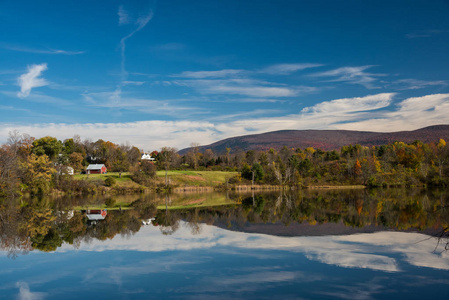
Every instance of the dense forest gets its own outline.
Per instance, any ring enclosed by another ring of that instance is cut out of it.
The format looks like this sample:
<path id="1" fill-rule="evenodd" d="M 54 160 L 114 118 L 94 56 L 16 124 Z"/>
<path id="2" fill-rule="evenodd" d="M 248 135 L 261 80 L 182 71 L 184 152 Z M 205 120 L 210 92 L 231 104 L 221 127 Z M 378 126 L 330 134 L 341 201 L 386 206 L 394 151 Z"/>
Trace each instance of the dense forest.
<path id="1" fill-rule="evenodd" d="M 231 148 L 226 148 L 226 153 L 214 153 L 210 148 L 201 153 L 198 146 L 190 148 L 189 152 L 181 156 L 174 148 L 166 147 L 151 153 L 156 162 L 141 159 L 142 151 L 136 147 L 128 145 L 120 145 L 104 140 L 83 140 L 78 136 L 61 141 L 54 137 L 47 136 L 38 139 L 14 131 L 0 148 L 0 196 L 17 196 L 24 193 L 37 194 L 45 194 L 53 192 L 94 193 L 99 186 L 104 186 L 108 182 L 77 179 L 67 174 L 66 168 L 71 167 L 77 173 L 83 172 L 90 163 L 105 164 L 109 172 L 129 172 L 132 180 L 144 187 L 154 187 L 155 183 L 156 170 L 188 170 L 239 171 L 238 175 L 229 179 L 228 184 L 269 184 L 293 186 L 346 185 L 362 185 L 374 187 L 391 186 L 445 186 L 449 183 L 448 174 L 449 147 L 443 139 L 433 143 L 423 143 L 418 141 L 408 144 L 401 142 L 395 142 L 387 145 L 368 147 L 356 144 L 344 146 L 338 150 L 326 151 L 309 147 L 304 149 L 283 147 L 279 150 L 258 151 L 254 150 L 234 152 Z"/>

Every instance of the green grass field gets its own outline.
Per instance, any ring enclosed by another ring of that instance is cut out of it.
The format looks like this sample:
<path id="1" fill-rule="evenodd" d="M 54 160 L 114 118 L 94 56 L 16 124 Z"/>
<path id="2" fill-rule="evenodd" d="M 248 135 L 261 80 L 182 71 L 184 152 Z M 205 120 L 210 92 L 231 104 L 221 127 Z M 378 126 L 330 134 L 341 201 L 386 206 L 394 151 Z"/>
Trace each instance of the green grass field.
<path id="1" fill-rule="evenodd" d="M 171 186 L 178 187 L 183 187 L 187 186 L 194 187 L 215 187 L 226 182 L 230 178 L 236 175 L 238 172 L 210 171 L 179 171 L 175 170 L 173 171 L 168 171 L 168 177 Z M 104 180 L 109 177 L 113 177 L 116 181 L 116 185 L 123 187 L 130 187 L 141 186 L 130 179 L 132 175 L 128 172 L 123 172 L 120 179 L 118 172 L 109 172 L 105 174 L 80 174 L 74 175 L 74 179 L 81 180 Z M 155 180 L 155 184 L 161 184 L 165 182 L 165 171 L 157 171 L 157 175 Z"/>
<path id="2" fill-rule="evenodd" d="M 116 179 L 117 183 L 122 182 L 132 181 L 131 177 L 129 172 L 122 172 L 121 178 L 119 178 L 119 172 L 109 172 L 105 174 L 78 174 L 74 175 L 74 178 L 79 180 L 84 179 L 93 180 L 97 179 L 101 179 L 103 180 L 107 178 L 108 177 L 112 177 Z"/>
<path id="3" fill-rule="evenodd" d="M 226 180 L 236 175 L 238 172 L 212 171 L 168 171 L 168 176 L 172 185 L 177 186 L 200 186 L 202 187 L 209 186 L 213 187 L 226 182 Z M 158 171 L 157 176 L 163 183 L 165 176 L 165 171 Z"/>

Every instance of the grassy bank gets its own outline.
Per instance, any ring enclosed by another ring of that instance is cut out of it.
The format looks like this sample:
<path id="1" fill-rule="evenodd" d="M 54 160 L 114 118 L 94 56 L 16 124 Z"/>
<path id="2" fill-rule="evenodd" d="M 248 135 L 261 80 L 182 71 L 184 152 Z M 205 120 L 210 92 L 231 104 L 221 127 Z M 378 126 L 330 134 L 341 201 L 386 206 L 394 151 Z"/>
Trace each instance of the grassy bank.
<path id="1" fill-rule="evenodd" d="M 236 175 L 238 172 L 210 171 L 184 171 L 172 170 L 167 173 L 170 185 L 182 187 L 187 186 L 213 187 L 225 183 L 230 178 Z M 109 172 L 106 174 L 80 174 L 74 175 L 74 179 L 81 180 L 88 180 L 92 181 L 99 180 L 105 181 L 107 177 L 113 177 L 118 185 L 127 185 L 138 184 L 133 181 L 129 172 L 123 172 L 120 178 L 118 172 Z M 165 183 L 165 171 L 157 171 L 156 177 L 154 180 L 156 184 L 160 184 Z"/>
<path id="2" fill-rule="evenodd" d="M 167 174 L 169 184 L 173 192 L 211 192 L 217 189 L 225 189 L 227 181 L 231 178 L 236 176 L 239 172 L 213 171 L 191 171 L 169 170 Z M 109 172 L 106 174 L 80 174 L 74 175 L 74 180 L 86 180 L 96 184 L 102 188 L 102 192 L 122 194 L 140 192 L 153 189 L 141 185 L 133 181 L 130 172 L 123 172 L 121 175 L 117 172 Z M 278 190 L 286 187 L 276 185 L 257 184 L 255 185 L 247 184 L 243 183 L 230 185 L 226 187 L 237 191 L 266 190 Z M 331 185 L 308 185 L 303 188 L 312 189 L 359 189 L 366 187 L 362 185 Z M 150 181 L 153 188 L 164 186 L 165 182 L 165 171 L 157 171 L 155 178 Z M 115 179 L 115 184 L 111 187 L 106 186 L 105 180 L 111 177 Z"/>
<path id="3" fill-rule="evenodd" d="M 182 171 L 174 170 L 167 173 L 169 179 L 170 185 L 180 187 L 192 186 L 195 187 L 215 187 L 226 182 L 230 178 L 238 174 L 238 172 L 212 171 Z M 157 171 L 157 179 L 160 183 L 165 182 L 165 171 Z"/>

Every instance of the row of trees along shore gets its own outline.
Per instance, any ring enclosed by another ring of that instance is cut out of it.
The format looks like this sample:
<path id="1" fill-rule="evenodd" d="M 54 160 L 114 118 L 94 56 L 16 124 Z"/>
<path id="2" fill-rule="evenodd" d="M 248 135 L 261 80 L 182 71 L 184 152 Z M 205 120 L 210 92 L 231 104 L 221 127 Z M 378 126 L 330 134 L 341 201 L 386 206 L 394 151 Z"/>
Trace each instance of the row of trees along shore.
<path id="1" fill-rule="evenodd" d="M 180 156 L 175 148 L 166 147 L 151 153 L 157 162 L 141 161 L 142 152 L 136 146 L 120 145 L 100 139 L 94 142 L 90 140 L 83 140 L 78 136 L 61 141 L 54 137 L 49 136 L 37 139 L 26 134 L 11 132 L 6 143 L 0 147 L 0 196 L 12 196 L 24 193 L 44 194 L 56 191 L 80 193 L 92 193 L 96 189 L 92 185 L 96 181 L 88 180 L 77 180 L 65 175 L 61 168 L 68 166 L 72 167 L 76 173 L 82 172 L 91 163 L 105 164 L 109 172 L 130 172 L 131 179 L 143 186 L 155 187 L 156 170 L 184 170 L 239 171 L 238 175 L 229 179 L 229 184 L 267 184 L 305 186 L 330 185 L 364 185 L 373 187 L 392 186 L 447 186 L 449 182 L 448 172 L 449 148 L 443 139 L 427 144 L 417 141 L 410 144 L 396 142 L 386 145 L 369 147 L 358 145 L 343 146 L 340 150 L 325 151 L 311 147 L 303 149 L 283 147 L 279 150 L 271 149 L 264 151 L 251 150 L 244 152 L 227 148 L 225 153 L 214 153 L 210 148 L 200 153 L 198 145 L 193 145 L 185 155 Z M 105 184 L 102 180 L 95 185 Z"/>
<path id="2" fill-rule="evenodd" d="M 4 201 L 0 208 L 0 250 L 6 251 L 11 258 L 36 249 L 43 251 L 54 251 L 65 243 L 70 244 L 77 248 L 83 243 L 89 243 L 94 239 L 102 240 L 111 239 L 116 235 L 130 236 L 139 231 L 142 226 L 142 221 L 155 217 L 150 226 L 158 226 L 162 234 L 172 234 L 180 228 L 182 220 L 186 221 L 185 226 L 190 229 L 192 234 L 201 233 L 203 223 L 224 228 L 233 228 L 240 231 L 249 224 L 283 224 L 287 226 L 294 224 L 302 224 L 315 225 L 341 222 L 350 228 L 345 229 L 345 233 L 363 232 L 356 229 L 367 226 L 379 230 L 389 229 L 426 231 L 444 239 L 448 233 L 438 229 L 449 227 L 449 216 L 444 209 L 448 198 L 447 192 L 442 190 L 390 189 L 374 189 L 367 191 L 355 190 L 337 191 L 320 190 L 294 191 L 279 191 L 275 193 L 264 193 L 253 196 L 230 193 L 230 199 L 242 205 L 232 205 L 208 207 L 186 208 L 171 210 L 157 209 L 155 205 L 163 196 L 148 199 L 148 195 L 137 195 L 135 200 L 130 205 L 133 209 L 120 211 L 109 210 L 105 220 L 93 224 L 87 221 L 85 215 L 80 213 L 69 214 L 60 212 L 66 211 L 75 205 L 86 207 L 93 200 L 88 197 L 43 199 L 34 198 L 29 200 L 27 205 L 18 205 L 17 201 Z M 259 233 L 276 234 L 276 226 L 258 226 Z"/>

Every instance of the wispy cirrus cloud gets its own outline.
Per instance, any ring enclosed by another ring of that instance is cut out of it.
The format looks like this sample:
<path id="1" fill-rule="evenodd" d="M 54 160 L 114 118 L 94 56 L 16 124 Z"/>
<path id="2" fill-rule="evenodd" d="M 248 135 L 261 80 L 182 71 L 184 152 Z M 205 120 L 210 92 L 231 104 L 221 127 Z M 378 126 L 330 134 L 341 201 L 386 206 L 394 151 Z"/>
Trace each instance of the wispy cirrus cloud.
<path id="1" fill-rule="evenodd" d="M 32 93 L 27 96 L 22 98 L 25 99 L 25 97 L 27 101 L 38 103 L 46 104 L 59 105 L 57 106 L 65 105 L 67 106 L 72 104 L 73 103 L 63 98 L 51 96 L 39 93 Z M 7 91 L 1 91 L 0 94 L 13 98 L 17 96 L 17 94 L 13 92 Z"/>
<path id="2" fill-rule="evenodd" d="M 319 67 L 324 66 L 323 64 L 303 63 L 299 63 L 295 64 L 279 64 L 270 66 L 260 70 L 259 73 L 262 73 L 276 75 L 286 75 L 302 70 L 306 69 Z"/>
<path id="3" fill-rule="evenodd" d="M 231 120 L 239 118 L 239 119 L 243 118 L 254 117 L 260 117 L 269 115 L 278 114 L 283 112 L 282 110 L 274 109 L 257 109 L 252 111 L 246 112 L 241 112 L 233 114 L 219 116 L 214 118 L 217 121 Z"/>
<path id="4" fill-rule="evenodd" d="M 93 107 L 114 109 L 126 111 L 133 111 L 145 113 L 149 115 L 162 115 L 174 117 L 182 117 L 186 118 L 193 115 L 199 115 L 207 113 L 203 108 L 190 105 L 182 105 L 183 99 L 161 100 L 138 98 L 121 95 L 121 101 L 111 101 L 118 96 L 115 90 L 111 92 L 86 92 L 82 94 L 82 96 L 89 106 Z"/>
<path id="5" fill-rule="evenodd" d="M 338 99 L 330 101 L 320 103 L 311 107 L 304 108 L 302 111 L 304 113 L 310 113 L 318 115 L 341 113 L 346 113 L 366 111 L 372 111 L 377 109 L 384 108 L 390 105 L 393 98 L 396 94 L 394 93 L 381 93 L 383 94 L 372 95 L 361 97 L 348 98 Z"/>
<path id="6" fill-rule="evenodd" d="M 298 95 L 299 91 L 295 89 L 287 87 L 258 86 L 240 85 L 236 85 L 225 83 L 221 83 L 221 84 L 209 86 L 201 91 L 204 92 L 214 94 L 223 94 L 242 95 L 256 97 L 290 97 Z"/>
<path id="7" fill-rule="evenodd" d="M 120 40 L 121 65 L 121 82 L 117 85 L 116 90 L 115 97 L 111 100 L 119 101 L 124 84 L 127 80 L 128 74 L 126 70 L 126 58 L 125 54 L 126 46 L 126 41 L 133 36 L 142 29 L 149 23 L 153 16 L 153 12 L 151 8 L 145 7 L 140 13 L 139 17 L 133 19 L 130 15 L 125 9 L 123 5 L 120 5 L 117 13 L 119 18 L 119 25 L 131 24 L 132 22 L 135 27 L 130 33 L 125 36 Z"/>
<path id="8" fill-rule="evenodd" d="M 196 78 L 200 79 L 205 78 L 225 78 L 239 76 L 244 76 L 249 77 L 256 74 L 283 75 L 287 75 L 301 70 L 323 66 L 322 64 L 302 63 L 295 64 L 282 64 L 272 65 L 262 69 L 258 70 L 229 69 L 218 70 L 210 71 L 186 71 L 176 75 L 172 77 Z"/>
<path id="9" fill-rule="evenodd" d="M 277 76 L 287 75 L 300 70 L 322 66 L 321 64 L 303 63 L 305 64 L 282 64 L 272 65 L 260 70 L 230 69 L 226 69 L 209 71 L 185 71 L 179 74 L 172 75 L 171 77 L 178 77 L 183 79 L 171 81 L 173 84 L 190 87 L 202 94 L 227 95 L 239 95 L 249 97 L 267 98 L 270 97 L 292 97 L 316 92 L 319 88 L 302 85 L 291 85 L 283 83 L 276 83 L 258 79 L 263 75 L 279 75 Z"/>
<path id="10" fill-rule="evenodd" d="M 223 69 L 225 70 L 209 71 L 185 71 L 177 75 L 172 76 L 174 77 L 193 78 L 195 79 L 214 78 L 225 78 L 243 74 L 248 72 L 244 70 L 234 69 Z"/>
<path id="11" fill-rule="evenodd" d="M 54 49 L 50 48 L 44 49 L 31 48 L 4 44 L 0 44 L 0 48 L 13 51 L 31 53 L 41 54 L 60 55 L 78 55 L 83 54 L 86 52 L 84 51 L 71 51 L 58 49 Z"/>
<path id="12" fill-rule="evenodd" d="M 288 86 L 259 80 L 249 79 L 234 79 L 212 80 L 180 80 L 172 82 L 178 85 L 190 87 L 196 89 L 199 93 L 206 94 L 217 94 L 240 95 L 251 97 L 291 97 L 303 94 L 315 92 L 317 88 L 305 86 Z"/>
<path id="13" fill-rule="evenodd" d="M 283 99 L 269 98 L 255 98 L 245 97 L 243 98 L 234 98 L 223 100 L 226 102 L 231 102 L 250 103 L 283 103 L 287 101 Z"/>
<path id="14" fill-rule="evenodd" d="M 36 87 L 40 87 L 48 85 L 48 83 L 45 79 L 40 77 L 43 71 L 47 70 L 47 63 L 42 63 L 44 64 L 34 65 L 28 66 L 28 72 L 21 75 L 18 79 L 18 83 L 21 89 L 21 91 L 16 95 L 21 98 L 24 98 L 29 96 L 32 89 Z"/>
<path id="15" fill-rule="evenodd" d="M 447 86 L 449 85 L 449 81 L 447 80 L 439 80 L 431 81 L 412 79 L 403 79 L 392 82 L 392 86 L 393 86 L 400 90 L 412 90 L 424 88 L 431 86 Z"/>
<path id="16" fill-rule="evenodd" d="M 121 66 L 122 76 L 126 76 L 127 74 L 125 67 L 125 59 L 126 41 L 130 38 L 135 34 L 144 28 L 152 18 L 153 16 L 153 11 L 151 10 L 145 14 L 141 16 L 135 20 L 134 25 L 136 25 L 135 29 L 131 31 L 128 35 L 124 36 L 120 41 L 121 59 Z M 119 11 L 119 13 L 121 9 L 124 9 L 120 5 Z M 120 13 L 119 15 L 119 23 L 120 21 Z"/>
<path id="17" fill-rule="evenodd" d="M 126 85 L 130 85 L 139 86 L 145 84 L 145 82 L 143 81 L 124 81 L 123 84 Z"/>
<path id="18" fill-rule="evenodd" d="M 348 67 L 343 67 L 332 70 L 322 72 L 309 75 L 309 76 L 314 77 L 321 77 L 325 78 L 328 77 L 327 82 L 344 82 L 352 84 L 358 84 L 364 86 L 365 88 L 372 89 L 378 88 L 375 83 L 378 79 L 377 78 L 382 76 L 386 76 L 386 74 L 374 73 L 369 73 L 364 71 L 375 66 L 371 65 L 364 65 L 366 66 Z"/>

